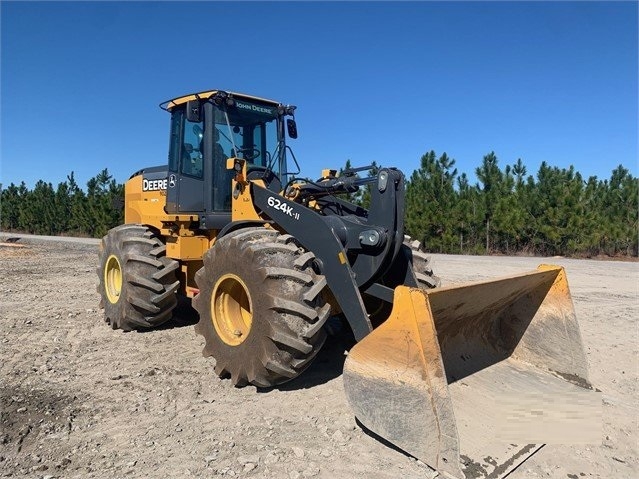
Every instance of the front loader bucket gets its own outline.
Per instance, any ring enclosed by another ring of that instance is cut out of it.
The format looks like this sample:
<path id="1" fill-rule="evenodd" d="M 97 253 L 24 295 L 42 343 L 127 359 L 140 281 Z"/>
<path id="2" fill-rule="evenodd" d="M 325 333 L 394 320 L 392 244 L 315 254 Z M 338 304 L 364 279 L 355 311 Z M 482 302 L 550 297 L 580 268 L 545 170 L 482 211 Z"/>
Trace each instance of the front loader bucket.
<path id="1" fill-rule="evenodd" d="M 497 478 L 505 476 L 546 443 L 598 443 L 601 439 L 601 399 L 588 382 L 586 360 L 564 270 L 560 267 L 542 265 L 535 271 L 495 280 L 441 288 L 428 291 L 400 286 L 395 290 L 393 311 L 386 321 L 350 350 L 344 368 L 344 384 L 349 403 L 363 426 L 447 476 L 457 478 Z"/>

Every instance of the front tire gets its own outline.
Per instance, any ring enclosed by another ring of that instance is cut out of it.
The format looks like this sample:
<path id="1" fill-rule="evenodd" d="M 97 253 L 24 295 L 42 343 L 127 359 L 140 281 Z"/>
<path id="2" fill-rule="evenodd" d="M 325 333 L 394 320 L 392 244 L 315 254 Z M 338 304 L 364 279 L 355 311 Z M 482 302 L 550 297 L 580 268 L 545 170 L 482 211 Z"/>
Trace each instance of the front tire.
<path id="1" fill-rule="evenodd" d="M 176 291 L 180 284 L 175 275 L 180 263 L 166 256 L 166 246 L 154 231 L 143 225 L 120 225 L 110 230 L 103 238 L 100 246 L 97 290 L 101 297 L 100 306 L 104 308 L 105 320 L 114 329 L 121 329 L 125 331 L 150 329 L 158 326 L 169 320 L 177 303 Z"/>
<path id="2" fill-rule="evenodd" d="M 418 286 L 422 289 L 432 289 L 441 286 L 441 281 L 439 277 L 435 275 L 430 264 L 430 257 L 423 251 L 421 243 L 417 240 L 412 240 L 411 236 L 405 235 L 403 245 L 411 249 L 413 270 L 417 280 Z"/>
<path id="3" fill-rule="evenodd" d="M 314 270 L 315 258 L 313 254 L 304 250 L 294 238 L 263 227 L 239 229 L 217 240 L 215 244 L 204 256 L 204 266 L 194 275 L 199 291 L 192 304 L 201 317 L 195 331 L 205 337 L 204 356 L 211 356 L 216 360 L 215 371 L 219 377 L 230 377 L 234 385 L 239 387 L 250 383 L 259 387 L 269 387 L 280 384 L 296 377 L 309 365 L 324 343 L 326 336 L 323 327 L 330 314 L 330 307 L 321 296 L 327 280 Z"/>
<path id="4" fill-rule="evenodd" d="M 433 271 L 430 265 L 430 258 L 423 250 L 420 242 L 416 240 L 412 240 L 411 236 L 405 235 L 402 247 L 411 258 L 412 269 L 419 288 L 428 290 L 439 287 L 441 284 L 440 278 L 434 275 Z M 364 295 L 364 302 L 371 321 L 374 327 L 378 326 L 386 320 L 392 311 L 392 305 L 380 299 L 368 295 Z M 384 284 L 384 278 L 380 281 Z M 389 284 L 397 284 L 389 281 Z"/>

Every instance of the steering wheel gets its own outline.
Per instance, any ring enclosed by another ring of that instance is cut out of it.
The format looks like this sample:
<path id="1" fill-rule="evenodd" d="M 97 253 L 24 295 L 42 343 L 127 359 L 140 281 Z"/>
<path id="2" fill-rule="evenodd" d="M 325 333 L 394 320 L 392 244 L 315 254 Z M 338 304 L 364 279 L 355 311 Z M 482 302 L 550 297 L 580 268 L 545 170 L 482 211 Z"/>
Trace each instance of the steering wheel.
<path id="1" fill-rule="evenodd" d="M 248 147 L 246 148 L 236 148 L 236 152 L 238 153 L 242 153 L 244 158 L 245 159 L 251 161 L 257 158 L 261 155 L 261 150 L 258 149 L 254 147 Z"/>

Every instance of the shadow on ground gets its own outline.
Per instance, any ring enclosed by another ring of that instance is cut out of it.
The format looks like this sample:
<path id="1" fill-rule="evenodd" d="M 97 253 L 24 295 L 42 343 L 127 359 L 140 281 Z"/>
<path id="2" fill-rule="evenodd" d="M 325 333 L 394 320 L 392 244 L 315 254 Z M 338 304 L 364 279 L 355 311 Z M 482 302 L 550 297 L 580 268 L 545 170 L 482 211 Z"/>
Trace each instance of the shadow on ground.
<path id="1" fill-rule="evenodd" d="M 199 320 L 199 316 L 191 304 L 191 299 L 184 296 L 178 295 L 178 304 L 174 311 L 173 317 L 168 321 L 159 327 L 143 331 L 145 333 L 151 333 L 155 331 L 167 330 L 176 328 L 180 328 L 190 326 L 194 326 Z"/>
<path id="2" fill-rule="evenodd" d="M 311 388 L 325 383 L 341 375 L 347 352 L 356 343 L 348 325 L 338 318 L 330 318 L 328 325 L 329 334 L 324 345 L 309 367 L 296 378 L 284 384 L 270 388 L 257 388 L 258 392 L 268 392 L 274 389 L 282 391 L 290 391 Z M 154 329 L 139 331 L 144 334 L 151 334 L 155 331 L 159 331 L 196 325 L 199 320 L 199 316 L 191 304 L 191 299 L 186 297 L 178 296 L 178 304 L 170 321 Z"/>
<path id="3" fill-rule="evenodd" d="M 284 391 L 290 391 L 311 388 L 329 382 L 342 374 L 347 351 L 356 343 L 349 327 L 345 325 L 342 321 L 336 318 L 329 319 L 329 328 L 330 332 L 324 345 L 311 365 L 296 378 L 281 385 L 271 388 L 258 389 L 258 392 L 267 392 L 273 389 Z"/>

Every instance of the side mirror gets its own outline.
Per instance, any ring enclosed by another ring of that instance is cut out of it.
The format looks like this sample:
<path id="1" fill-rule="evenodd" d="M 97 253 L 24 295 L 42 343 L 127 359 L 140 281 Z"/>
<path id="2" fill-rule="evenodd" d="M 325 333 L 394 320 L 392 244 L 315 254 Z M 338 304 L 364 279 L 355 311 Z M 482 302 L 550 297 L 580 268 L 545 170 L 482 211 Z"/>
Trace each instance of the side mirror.
<path id="1" fill-rule="evenodd" d="M 188 121 L 195 123 L 200 122 L 200 113 L 201 109 L 199 100 L 191 100 L 187 102 L 186 113 Z"/>
<path id="2" fill-rule="evenodd" d="M 296 123 L 294 119 L 289 119 L 286 120 L 286 121 L 288 136 L 293 139 L 296 139 L 298 136 Z"/>

